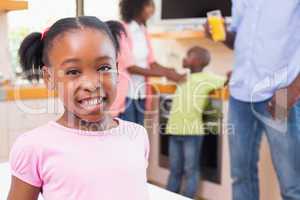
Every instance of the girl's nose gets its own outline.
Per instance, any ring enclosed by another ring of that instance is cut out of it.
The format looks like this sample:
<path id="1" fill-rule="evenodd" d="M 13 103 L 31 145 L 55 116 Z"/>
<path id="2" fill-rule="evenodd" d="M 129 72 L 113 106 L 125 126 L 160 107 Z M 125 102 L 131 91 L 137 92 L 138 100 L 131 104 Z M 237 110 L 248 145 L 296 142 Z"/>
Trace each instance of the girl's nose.
<path id="1" fill-rule="evenodd" d="M 93 92 L 99 89 L 100 87 L 100 80 L 96 78 L 88 77 L 81 79 L 80 87 L 84 90 L 89 92 Z"/>

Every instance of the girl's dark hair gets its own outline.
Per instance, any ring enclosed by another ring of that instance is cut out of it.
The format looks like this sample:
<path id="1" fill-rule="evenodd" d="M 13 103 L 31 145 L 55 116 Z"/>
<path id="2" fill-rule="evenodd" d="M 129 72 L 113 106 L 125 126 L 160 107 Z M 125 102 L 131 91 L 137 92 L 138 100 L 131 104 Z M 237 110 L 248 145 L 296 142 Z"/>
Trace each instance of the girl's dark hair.
<path id="1" fill-rule="evenodd" d="M 122 20 L 128 23 L 132 21 L 132 20 L 140 15 L 145 5 L 149 4 L 152 0 L 120 0 L 119 6 L 120 10 L 120 13 Z"/>
<path id="2" fill-rule="evenodd" d="M 30 80 L 34 78 L 39 79 L 40 75 L 39 77 L 41 67 L 45 65 L 50 66 L 48 57 L 48 53 L 53 44 L 54 39 L 59 35 L 75 29 L 90 28 L 96 29 L 105 33 L 106 33 L 111 40 L 116 50 L 116 54 L 120 51 L 119 39 L 121 34 L 125 32 L 124 28 L 122 24 L 116 21 L 111 21 L 103 22 L 96 17 L 88 16 L 79 16 L 81 17 L 64 18 L 59 20 L 50 27 L 45 33 L 41 33 L 35 32 L 28 35 L 22 42 L 18 52 L 21 66 L 26 77 Z"/>

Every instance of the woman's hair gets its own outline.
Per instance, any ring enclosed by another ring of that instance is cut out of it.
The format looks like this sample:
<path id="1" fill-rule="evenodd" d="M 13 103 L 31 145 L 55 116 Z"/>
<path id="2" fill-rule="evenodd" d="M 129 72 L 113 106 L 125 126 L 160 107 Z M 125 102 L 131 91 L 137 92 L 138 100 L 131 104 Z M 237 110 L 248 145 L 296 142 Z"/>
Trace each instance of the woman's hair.
<path id="1" fill-rule="evenodd" d="M 122 20 L 128 23 L 132 21 L 135 17 L 138 17 L 141 13 L 145 5 L 149 4 L 152 1 L 150 0 L 120 0 L 119 6 L 120 8 L 120 13 Z"/>
<path id="2" fill-rule="evenodd" d="M 64 18 L 59 20 L 51 26 L 48 30 L 43 33 L 35 32 L 28 35 L 22 42 L 18 52 L 21 66 L 26 77 L 30 80 L 33 78 L 39 79 L 40 70 L 43 65 L 50 66 L 48 55 L 49 51 L 53 45 L 53 42 L 56 37 L 67 32 L 75 29 L 90 28 L 98 30 L 106 33 L 112 42 L 115 48 L 117 54 L 120 49 L 119 39 L 122 32 L 125 33 L 125 31 L 121 23 L 115 21 L 111 21 L 103 22 L 96 17 L 88 16 L 79 16 L 81 17 Z"/>

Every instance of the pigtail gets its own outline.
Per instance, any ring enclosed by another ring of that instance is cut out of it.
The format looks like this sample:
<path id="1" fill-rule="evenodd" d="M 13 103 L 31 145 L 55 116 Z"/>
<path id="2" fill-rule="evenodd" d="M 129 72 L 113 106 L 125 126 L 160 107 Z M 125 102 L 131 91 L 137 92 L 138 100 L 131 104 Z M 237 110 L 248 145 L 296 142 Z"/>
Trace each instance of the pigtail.
<path id="1" fill-rule="evenodd" d="M 30 80 L 35 79 L 40 79 L 41 69 L 45 64 L 49 64 L 48 58 L 47 56 L 49 48 L 55 37 L 61 33 L 65 32 L 71 29 L 79 29 L 83 27 L 87 27 L 94 28 L 98 30 L 105 31 L 109 37 L 112 41 L 117 53 L 121 52 L 120 51 L 120 38 L 127 34 L 124 27 L 120 22 L 114 21 L 108 21 L 105 23 L 95 17 L 89 16 L 83 16 L 75 18 L 65 18 L 58 21 L 54 24 L 51 27 L 47 32 L 46 37 L 40 33 L 36 32 L 32 33 L 25 38 L 21 44 L 18 53 L 19 53 L 20 63 L 26 78 Z"/>
<path id="2" fill-rule="evenodd" d="M 44 45 L 42 39 L 41 41 L 42 34 L 37 32 L 36 32 L 29 34 L 22 42 L 18 52 L 21 66 L 26 77 L 28 80 L 37 79 L 37 81 L 40 77 L 40 74 L 41 68 L 44 64 L 42 60 L 43 54 L 43 47 Z"/>
<path id="3" fill-rule="evenodd" d="M 119 52 L 120 50 L 120 39 L 122 34 L 125 34 L 126 36 L 126 32 L 124 27 L 120 22 L 111 20 L 106 22 L 105 22 L 108 27 L 109 28 L 114 40 L 115 41 L 113 41 L 116 48 L 116 51 Z"/>

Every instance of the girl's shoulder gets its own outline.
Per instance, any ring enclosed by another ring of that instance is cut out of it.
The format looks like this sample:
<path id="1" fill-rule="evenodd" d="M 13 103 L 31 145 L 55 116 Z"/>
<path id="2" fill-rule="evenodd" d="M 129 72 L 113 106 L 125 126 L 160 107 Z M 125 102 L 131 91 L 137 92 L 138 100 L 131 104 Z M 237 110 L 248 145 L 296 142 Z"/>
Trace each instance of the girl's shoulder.
<path id="1" fill-rule="evenodd" d="M 53 129 L 51 128 L 50 123 L 48 123 L 36 128 L 35 128 L 31 130 L 20 134 L 16 139 L 16 140 L 13 145 L 13 149 L 29 149 L 27 148 L 35 149 L 39 147 L 39 146 L 50 138 L 53 133 Z"/>
<path id="2" fill-rule="evenodd" d="M 133 137 L 135 138 L 139 137 L 148 138 L 147 130 L 142 126 L 133 122 L 127 121 L 121 119 L 117 119 L 119 120 L 119 131 L 126 135 L 127 136 Z"/>
<path id="3" fill-rule="evenodd" d="M 54 130 L 51 126 L 51 122 L 49 122 L 45 124 L 28 131 L 20 134 L 20 136 L 16 139 L 19 140 L 32 140 L 30 141 L 41 138 L 45 138 L 48 136 L 46 135 L 51 135 L 51 134 Z"/>
<path id="4" fill-rule="evenodd" d="M 37 187 L 41 187 L 42 183 L 39 174 L 41 160 L 43 160 L 42 151 L 43 153 L 43 143 L 45 144 L 49 137 L 47 136 L 50 130 L 49 128 L 49 124 L 44 125 L 29 131 L 24 133 L 19 136 L 14 143 L 10 151 L 9 159 L 11 170 L 12 175 L 28 183 Z"/>
<path id="5" fill-rule="evenodd" d="M 140 145 L 144 148 L 146 161 L 147 160 L 148 160 L 150 150 L 150 146 L 148 134 L 146 128 L 138 124 L 131 122 L 119 119 L 120 124 L 121 132 L 131 139 L 131 141 L 135 141 L 138 146 Z"/>
<path id="6" fill-rule="evenodd" d="M 134 130 L 139 132 L 146 133 L 146 129 L 142 126 L 136 123 L 128 121 L 122 119 L 118 119 L 120 128 L 122 131 L 122 129 L 126 131 L 126 129 L 131 131 L 135 131 Z"/>

